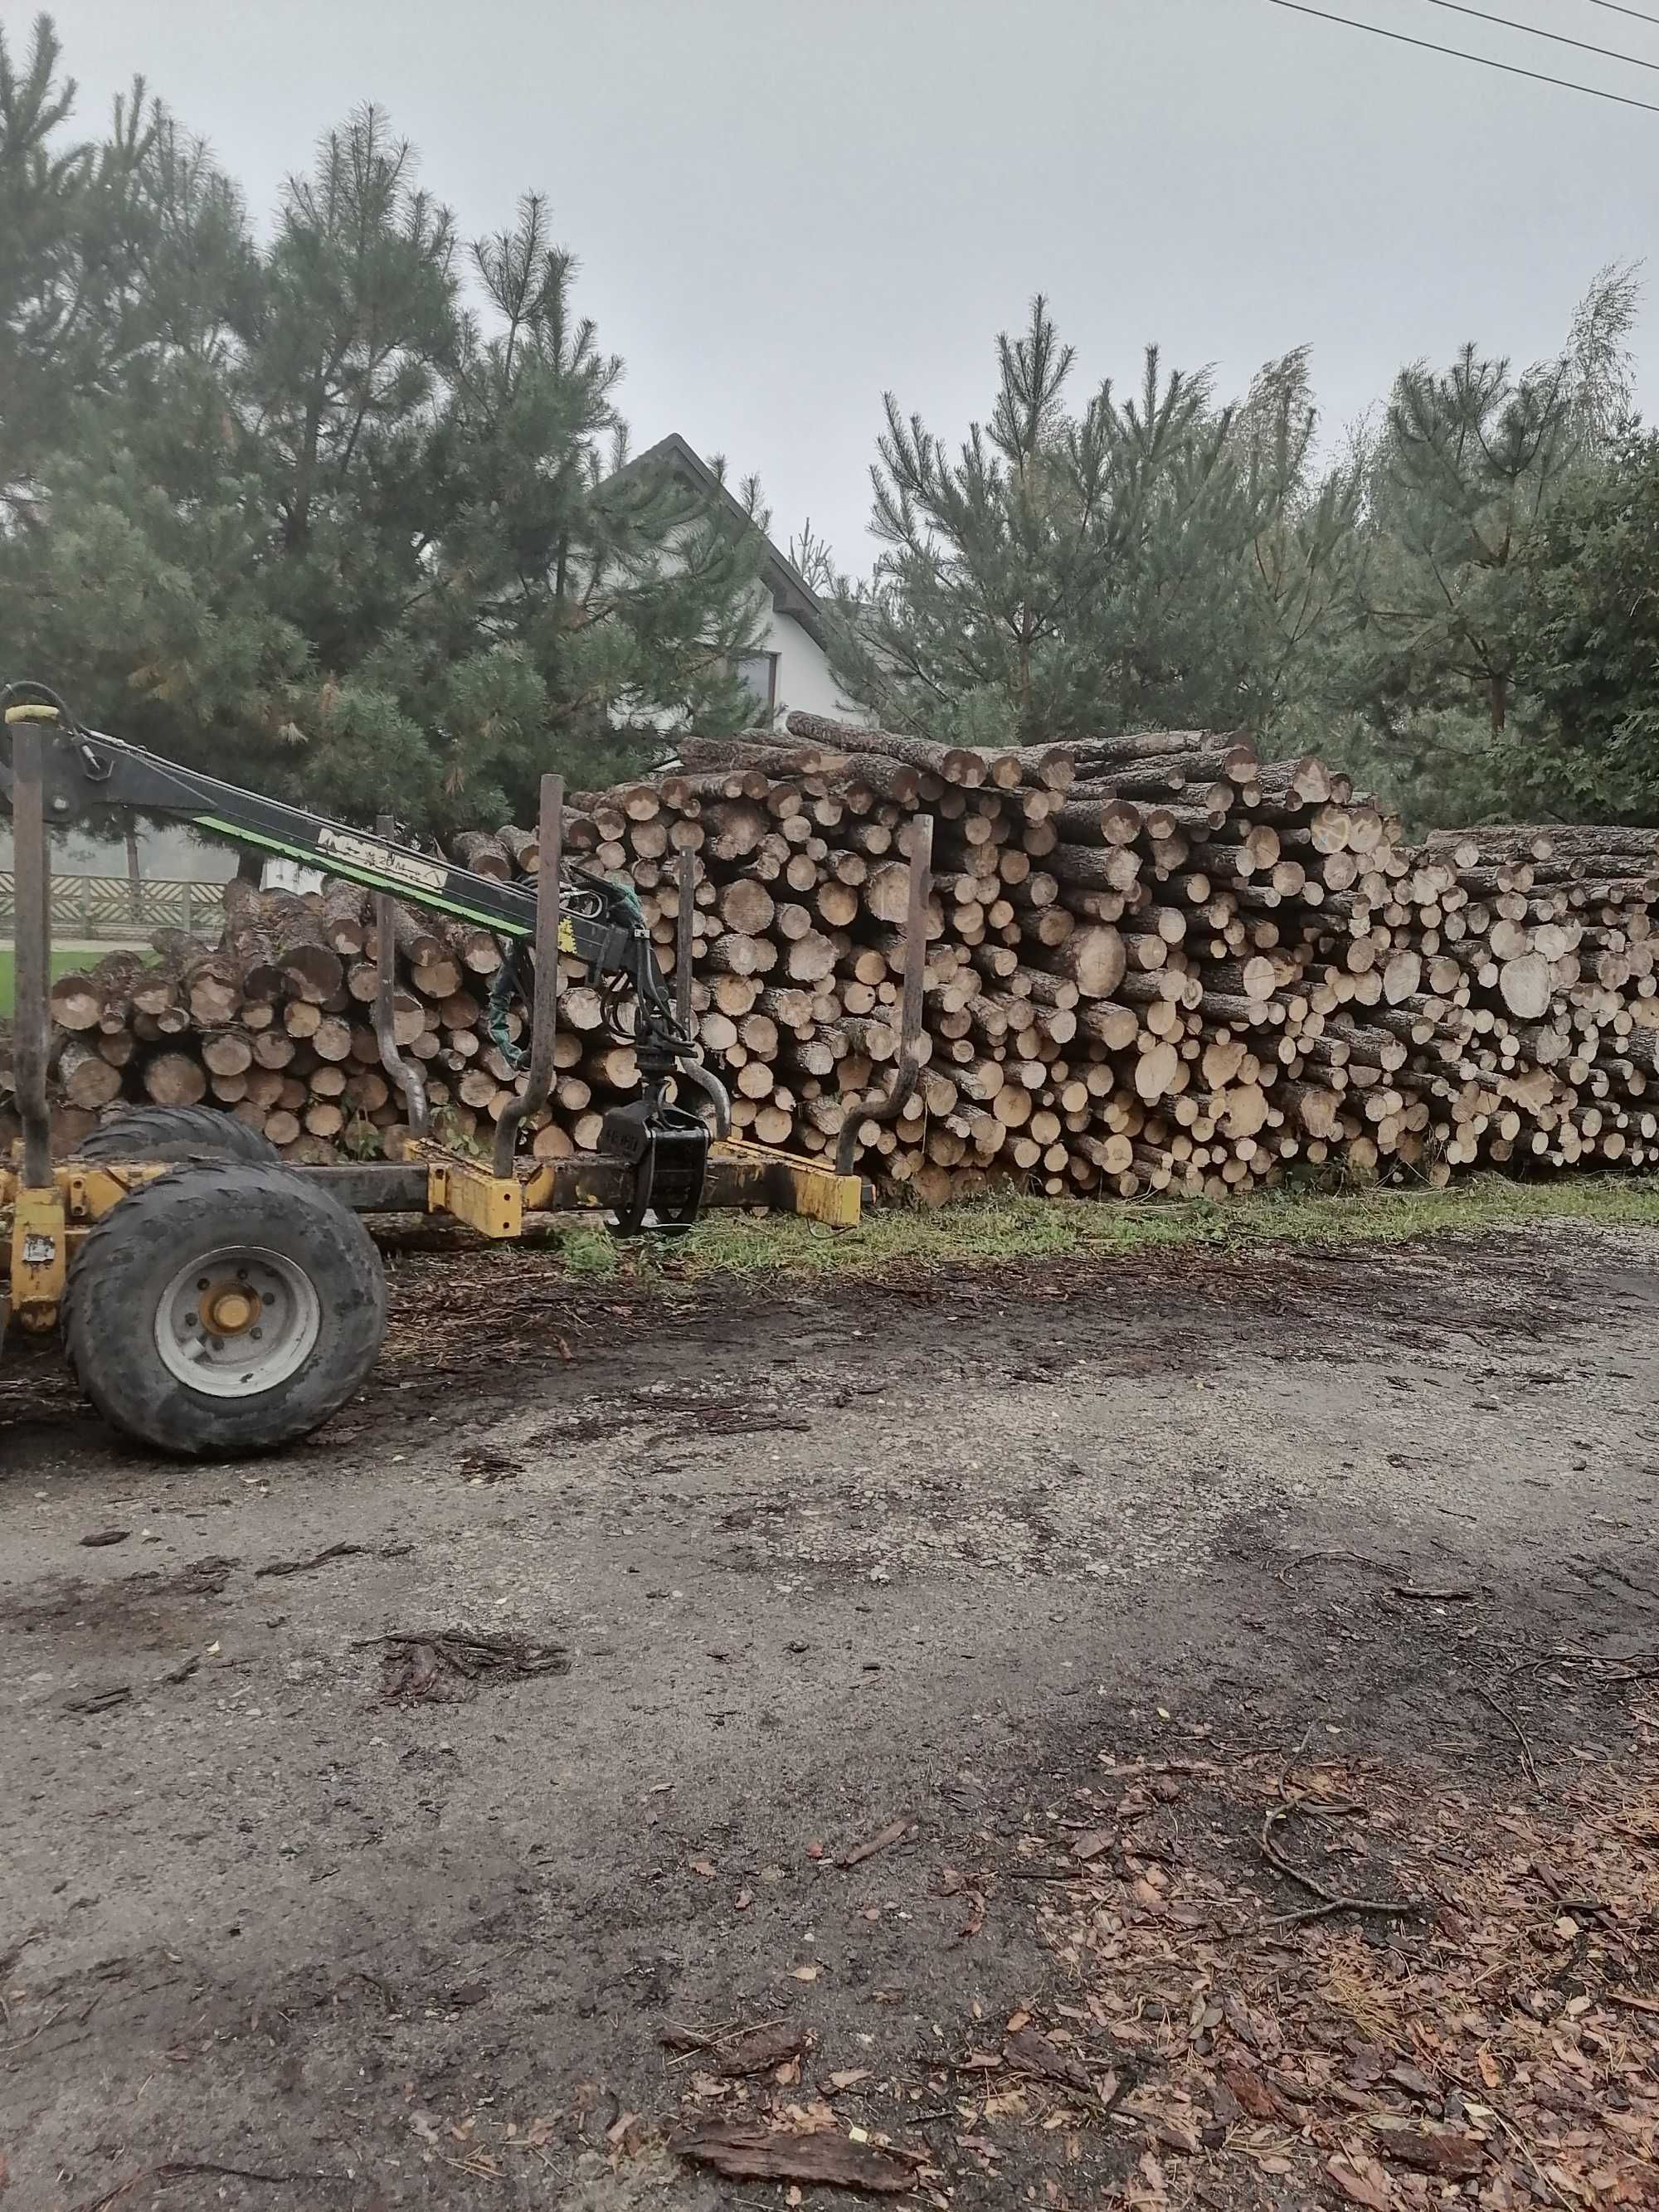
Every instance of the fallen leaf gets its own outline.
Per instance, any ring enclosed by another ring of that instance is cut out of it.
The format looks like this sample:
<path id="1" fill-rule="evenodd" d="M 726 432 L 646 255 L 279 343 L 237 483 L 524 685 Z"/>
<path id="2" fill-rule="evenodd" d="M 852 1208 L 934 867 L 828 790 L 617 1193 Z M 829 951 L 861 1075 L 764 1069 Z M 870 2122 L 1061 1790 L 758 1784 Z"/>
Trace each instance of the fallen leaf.
<path id="1" fill-rule="evenodd" d="M 714 1862 L 707 1856 L 700 1856 L 689 1861 L 690 1870 L 703 1878 L 711 1880 L 716 1877 L 718 1870 Z"/>
<path id="2" fill-rule="evenodd" d="M 846 2089 L 858 2083 L 872 2078 L 872 2069 L 860 2069 L 834 2071 L 828 2077 L 831 2087 L 838 2091 Z"/>
<path id="3" fill-rule="evenodd" d="M 740 1911 L 747 1910 L 753 1902 L 752 1893 L 745 1887 L 738 1892 L 733 1901 L 735 1909 Z"/>
<path id="4" fill-rule="evenodd" d="M 736 2179 L 782 2179 L 897 2195 L 911 2189 L 916 2164 L 906 2154 L 830 2130 L 769 2133 L 750 2124 L 715 2122 L 672 2137 L 669 2148 L 682 2157 L 710 2166 L 723 2177 Z"/>
<path id="5" fill-rule="evenodd" d="M 1072 1856 L 1085 1863 L 1097 1857 L 1112 1846 L 1115 1840 L 1115 1832 L 1097 1829 L 1079 1836 L 1072 1845 Z"/>
<path id="6" fill-rule="evenodd" d="M 808 1983 L 814 1982 L 818 1977 L 820 1969 L 817 1964 L 798 1966 L 792 1970 L 793 1978 L 799 1981 Z"/>
<path id="7" fill-rule="evenodd" d="M 1483 2047 L 1476 2052 L 1476 2063 L 1483 2082 L 1487 2088 L 1495 2090 L 1501 2085 L 1503 2078 L 1501 2069 L 1490 2050 Z"/>
<path id="8" fill-rule="evenodd" d="M 1327 2162 L 1326 2170 L 1346 2199 L 1366 2209 L 1368 2212 L 1389 2212 L 1391 2197 L 1386 2174 L 1375 2160 L 1364 2158 L 1352 2161 L 1347 2158 L 1338 2154 Z"/>
<path id="9" fill-rule="evenodd" d="M 79 1540 L 82 1546 L 88 1547 L 102 1547 L 116 1545 L 127 1540 L 131 1531 L 124 1528 L 111 1528 L 87 1534 Z"/>

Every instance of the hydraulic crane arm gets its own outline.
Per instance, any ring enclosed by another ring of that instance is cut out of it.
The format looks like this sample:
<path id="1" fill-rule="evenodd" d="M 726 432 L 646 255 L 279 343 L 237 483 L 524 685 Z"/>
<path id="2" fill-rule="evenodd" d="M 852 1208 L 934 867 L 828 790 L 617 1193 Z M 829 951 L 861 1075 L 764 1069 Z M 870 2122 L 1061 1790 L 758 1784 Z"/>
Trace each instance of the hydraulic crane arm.
<path id="1" fill-rule="evenodd" d="M 536 936 L 537 890 L 487 878 L 428 854 L 250 792 L 76 723 L 62 700 L 43 685 L 19 682 L 0 690 L 0 714 L 5 720 L 39 720 L 48 731 L 42 787 L 47 828 L 71 823 L 99 807 L 175 818 L 252 849 L 268 852 L 392 896 L 407 904 L 455 916 L 526 945 Z M 635 1038 L 644 1077 L 659 1079 L 696 1058 L 699 1048 L 678 1022 L 673 1000 L 654 957 L 648 931 L 630 890 L 595 875 L 574 872 L 560 884 L 559 949 L 585 964 L 599 982 L 632 990 L 637 1004 Z M 0 800 L 9 811 L 13 773 L 8 751 L 0 754 Z"/>

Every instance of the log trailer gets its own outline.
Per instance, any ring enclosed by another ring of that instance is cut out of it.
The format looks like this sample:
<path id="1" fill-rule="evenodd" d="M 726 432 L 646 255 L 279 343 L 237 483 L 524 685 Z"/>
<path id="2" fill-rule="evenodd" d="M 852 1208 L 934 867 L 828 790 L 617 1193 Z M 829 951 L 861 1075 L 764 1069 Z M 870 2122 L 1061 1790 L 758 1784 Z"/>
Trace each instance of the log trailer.
<path id="1" fill-rule="evenodd" d="M 603 1206 L 617 1235 L 684 1231 L 705 1206 L 769 1207 L 839 1227 L 857 1223 L 864 1190 L 852 1158 L 858 1126 L 896 1116 L 914 1089 L 919 1067 L 931 823 L 921 822 L 911 855 L 899 1063 L 886 1094 L 848 1116 L 833 1165 L 732 1139 L 728 1093 L 701 1057 L 691 1012 L 692 853 L 684 852 L 673 993 L 667 987 L 631 888 L 561 863 L 562 782 L 541 780 L 538 887 L 493 880 L 395 839 L 387 816 L 372 834 L 268 799 L 77 724 L 61 698 L 45 685 L 22 682 L 1 688 L 0 801 L 12 816 L 16 922 L 13 1055 L 21 1143 L 0 1164 L 0 1215 L 10 1212 L 9 1277 L 0 1287 L 0 1349 L 9 1325 L 36 1336 L 60 1328 L 76 1381 L 101 1415 L 137 1438 L 179 1455 L 229 1456 L 279 1447 L 319 1427 L 362 1386 L 386 1329 L 386 1294 L 380 1254 L 358 1216 L 398 1211 L 447 1216 L 492 1241 L 518 1238 L 531 1212 Z M 68 1160 L 53 1161 L 46 1087 L 51 1054 L 49 831 L 98 809 L 168 818 L 356 883 L 375 895 L 379 972 L 374 1026 L 384 1066 L 403 1098 L 408 1132 L 398 1160 L 315 1167 L 287 1164 L 260 1133 L 214 1109 L 133 1109 L 95 1130 Z M 507 944 L 508 963 L 529 953 L 530 1050 L 522 1092 L 501 1115 L 488 1164 L 434 1140 L 420 1065 L 403 1055 L 393 1034 L 394 901 L 489 928 Z M 599 1152 L 552 1162 L 515 1158 L 516 1136 L 552 1094 L 559 956 L 583 963 L 639 1061 L 641 1097 L 605 1114 Z"/>

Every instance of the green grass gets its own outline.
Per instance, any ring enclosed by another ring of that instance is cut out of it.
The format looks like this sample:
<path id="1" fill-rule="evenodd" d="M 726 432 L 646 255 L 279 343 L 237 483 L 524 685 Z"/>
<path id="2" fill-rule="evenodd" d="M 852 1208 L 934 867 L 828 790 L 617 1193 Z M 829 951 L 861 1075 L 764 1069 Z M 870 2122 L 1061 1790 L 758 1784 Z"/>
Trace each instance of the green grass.
<path id="1" fill-rule="evenodd" d="M 14 1012 L 15 953 L 13 945 L 0 945 L 0 1020 L 9 1020 Z M 93 965 L 100 956 L 98 952 L 78 949 L 54 948 L 50 956 L 52 978 Z"/>
<path id="2" fill-rule="evenodd" d="M 1232 1200 L 1086 1201 L 997 1195 L 933 1211 L 897 1206 L 872 1212 L 856 1229 L 832 1231 L 795 1218 L 711 1213 L 685 1237 L 619 1245 L 601 1227 L 583 1223 L 562 1232 L 557 1246 L 572 1273 L 687 1281 L 720 1274 L 796 1277 L 878 1275 L 885 1271 L 1029 1261 L 1127 1257 L 1152 1249 L 1188 1247 L 1239 1253 L 1269 1245 L 1396 1244 L 1449 1232 L 1471 1233 L 1567 1218 L 1607 1226 L 1659 1227 L 1659 1179 L 1587 1176 L 1529 1184 L 1486 1175 L 1445 1190 L 1365 1191 L 1331 1195 L 1277 1191 Z"/>

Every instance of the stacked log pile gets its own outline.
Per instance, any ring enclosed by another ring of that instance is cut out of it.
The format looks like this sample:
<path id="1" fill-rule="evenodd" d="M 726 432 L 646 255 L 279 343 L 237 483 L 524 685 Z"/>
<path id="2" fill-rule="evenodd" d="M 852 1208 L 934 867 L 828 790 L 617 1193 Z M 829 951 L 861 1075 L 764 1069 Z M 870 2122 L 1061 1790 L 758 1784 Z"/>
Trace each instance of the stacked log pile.
<path id="1" fill-rule="evenodd" d="M 1315 757 L 1264 764 L 1246 737 L 1161 732 L 993 756 L 792 714 L 787 738 L 688 739 L 673 769 L 606 792 L 572 794 L 564 833 L 571 862 L 632 880 L 665 970 L 673 969 L 682 852 L 693 854 L 693 1002 L 708 1056 L 731 1084 L 737 1133 L 810 1153 L 830 1151 L 850 1115 L 866 1173 L 936 1201 L 1008 1176 L 1048 1193 L 1219 1194 L 1277 1180 L 1292 1163 L 1440 1182 L 1476 1164 L 1523 1169 L 1659 1159 L 1658 832 L 1583 829 L 1444 833 L 1413 849 L 1382 807 Z M 369 1026 L 376 950 L 367 899 L 340 884 L 308 901 L 233 886 L 219 946 L 163 937 L 159 967 L 122 954 L 55 987 L 62 1142 L 128 1101 L 219 1102 L 300 1160 L 376 1149 L 403 1119 Z M 445 1134 L 477 1135 L 514 1094 L 522 1006 L 486 1012 L 502 949 L 490 935 L 398 910 L 397 1036 L 423 1065 Z M 556 1096 L 531 1139 L 543 1158 L 593 1146 L 605 1109 L 635 1088 L 636 1065 L 589 978 L 574 969 L 562 978 Z M 868 1115 L 895 1070 L 911 824 L 934 819 L 921 1076 L 896 1122 Z M 534 836 L 510 828 L 455 840 L 453 858 L 502 878 L 537 875 Z"/>

